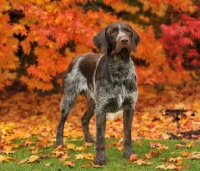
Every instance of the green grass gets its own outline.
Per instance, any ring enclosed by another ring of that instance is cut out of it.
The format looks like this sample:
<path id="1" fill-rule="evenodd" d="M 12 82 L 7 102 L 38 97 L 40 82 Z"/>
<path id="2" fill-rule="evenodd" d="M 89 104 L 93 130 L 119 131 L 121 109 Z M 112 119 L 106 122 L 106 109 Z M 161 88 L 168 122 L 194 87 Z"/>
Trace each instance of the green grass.
<path id="1" fill-rule="evenodd" d="M 187 159 L 181 155 L 181 152 L 185 152 L 200 151 L 200 146 L 199 141 L 195 142 L 195 147 L 189 148 L 175 149 L 175 145 L 184 142 L 181 140 L 164 140 L 166 141 L 158 140 L 140 140 L 144 143 L 140 146 L 137 142 L 133 142 L 133 148 L 136 154 L 138 154 L 140 158 L 144 158 L 146 154 L 152 151 L 156 151 L 156 149 L 151 149 L 149 143 L 152 142 L 158 142 L 164 145 L 170 147 L 166 150 L 163 150 L 159 156 L 150 159 L 152 165 L 143 165 L 139 166 L 139 165 L 133 163 L 129 163 L 129 161 L 123 158 L 123 151 L 117 150 L 115 146 L 106 150 L 107 160 L 107 164 L 98 170 L 107 171 L 125 171 L 123 170 L 132 171 L 157 171 L 156 167 L 164 163 L 163 158 L 171 158 L 180 157 L 184 158 L 183 161 L 183 171 L 196 171 L 200 170 L 200 160 L 195 160 Z M 76 165 L 73 167 L 64 166 L 62 162 L 57 158 L 53 157 L 43 158 L 36 162 L 28 164 L 18 164 L 17 162 L 32 155 L 30 150 L 26 147 L 20 147 L 22 148 L 16 149 L 15 153 L 8 155 L 14 158 L 14 159 L 8 162 L 4 162 L 0 163 L 0 171 L 65 171 L 69 170 L 84 171 L 90 171 L 96 170 L 96 168 L 90 167 L 82 168 L 81 166 L 90 162 L 85 159 L 76 160 L 75 155 L 83 152 L 73 150 L 67 151 L 70 157 L 67 161 L 73 161 Z M 42 154 L 51 154 L 52 157 L 54 155 L 50 153 L 53 151 L 53 147 L 50 148 L 42 149 Z M 90 146 L 86 151 L 82 151 L 85 153 L 95 153 L 94 146 Z M 70 141 L 67 143 L 72 143 L 78 146 L 83 144 L 83 140 L 78 140 L 76 141 Z M 107 145 L 114 141 L 117 142 L 118 140 L 111 139 L 107 139 L 106 142 Z M 45 166 L 46 163 L 51 163 L 50 167 Z M 15 142 L 20 144 L 20 140 Z M 1 156 L 5 154 L 0 154 Z M 188 143 L 190 142 L 185 142 Z"/>

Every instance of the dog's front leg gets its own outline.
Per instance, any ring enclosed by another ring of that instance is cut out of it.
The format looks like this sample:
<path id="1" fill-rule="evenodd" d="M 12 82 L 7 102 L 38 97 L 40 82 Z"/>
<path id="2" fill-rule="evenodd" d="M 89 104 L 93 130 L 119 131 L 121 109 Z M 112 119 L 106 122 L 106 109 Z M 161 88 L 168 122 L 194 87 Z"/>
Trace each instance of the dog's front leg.
<path id="1" fill-rule="evenodd" d="M 123 123 L 124 127 L 124 157 L 129 159 L 132 154 L 133 154 L 132 145 L 131 133 L 132 123 L 134 112 L 134 108 L 133 104 L 129 103 L 131 102 L 126 102 L 125 106 L 124 107 Z"/>
<path id="2" fill-rule="evenodd" d="M 96 157 L 94 161 L 94 164 L 99 165 L 105 165 L 106 163 L 105 146 L 105 135 L 106 119 L 106 113 L 101 111 L 96 111 L 96 138 L 95 145 L 96 153 Z"/>

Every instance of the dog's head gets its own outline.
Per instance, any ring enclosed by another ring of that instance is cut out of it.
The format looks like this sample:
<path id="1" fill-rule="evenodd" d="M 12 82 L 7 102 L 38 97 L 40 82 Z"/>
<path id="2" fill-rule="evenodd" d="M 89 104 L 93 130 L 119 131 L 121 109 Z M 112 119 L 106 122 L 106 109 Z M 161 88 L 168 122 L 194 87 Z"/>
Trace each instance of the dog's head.
<path id="1" fill-rule="evenodd" d="M 98 48 L 102 51 L 101 52 L 105 53 L 107 52 L 113 54 L 117 54 L 121 52 L 122 50 L 126 50 L 130 53 L 131 50 L 135 52 L 136 52 L 136 47 L 138 44 L 140 40 L 140 38 L 136 31 L 129 25 L 124 23 L 113 23 L 104 28 L 93 38 L 93 42 L 97 48 Z"/>

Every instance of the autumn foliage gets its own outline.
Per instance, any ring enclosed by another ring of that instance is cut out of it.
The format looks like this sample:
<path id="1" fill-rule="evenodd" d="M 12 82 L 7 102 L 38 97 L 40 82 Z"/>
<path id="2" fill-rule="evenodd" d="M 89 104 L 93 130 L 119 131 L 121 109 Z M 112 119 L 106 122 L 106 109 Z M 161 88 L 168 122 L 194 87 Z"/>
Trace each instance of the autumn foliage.
<path id="1" fill-rule="evenodd" d="M 134 1 L 104 0 L 102 3 L 94 1 L 80 0 L 62 0 L 58 1 L 54 0 L 0 0 L 0 90 L 2 90 L 7 86 L 12 85 L 13 81 L 18 80 L 27 86 L 29 90 L 39 89 L 43 90 L 52 90 L 56 84 L 61 84 L 61 75 L 67 68 L 69 63 L 76 55 L 93 51 L 97 51 L 92 42 L 93 36 L 103 27 L 112 22 L 121 21 L 128 23 L 139 33 L 141 40 L 137 53 L 132 55 L 136 62 L 139 79 L 139 84 L 178 83 L 184 79 L 191 79 L 191 76 L 196 77 L 194 70 L 189 70 L 184 64 L 198 67 L 200 64 L 200 52 L 196 49 L 200 48 L 198 44 L 200 37 L 200 18 L 198 15 L 200 5 L 196 2 L 191 0 L 169 0 L 165 1 L 161 0 L 142 0 Z M 111 9 L 109 13 L 108 7 Z"/>

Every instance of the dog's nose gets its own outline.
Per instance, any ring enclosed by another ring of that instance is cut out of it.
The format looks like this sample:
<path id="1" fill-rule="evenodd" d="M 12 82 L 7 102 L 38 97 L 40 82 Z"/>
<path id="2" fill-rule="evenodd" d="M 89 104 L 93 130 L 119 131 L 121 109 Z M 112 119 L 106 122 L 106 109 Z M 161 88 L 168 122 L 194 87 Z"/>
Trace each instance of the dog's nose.
<path id="1" fill-rule="evenodd" d="M 125 44 L 128 43 L 128 39 L 127 38 L 123 38 L 121 41 L 121 43 Z"/>

